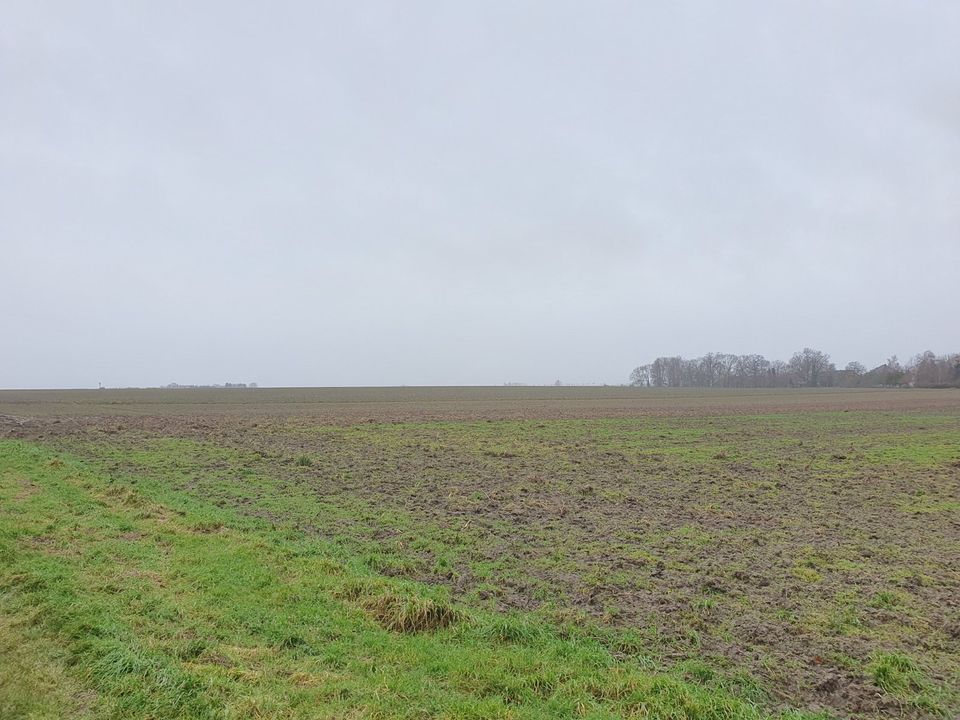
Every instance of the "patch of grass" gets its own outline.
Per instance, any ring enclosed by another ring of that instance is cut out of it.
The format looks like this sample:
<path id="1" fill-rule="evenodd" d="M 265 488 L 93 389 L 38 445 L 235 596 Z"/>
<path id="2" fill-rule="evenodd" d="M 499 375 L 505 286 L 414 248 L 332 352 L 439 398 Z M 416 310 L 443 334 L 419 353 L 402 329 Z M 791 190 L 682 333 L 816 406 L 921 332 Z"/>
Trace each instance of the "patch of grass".
<path id="1" fill-rule="evenodd" d="M 816 570 L 810 567 L 803 565 L 796 565 L 792 570 L 792 574 L 799 579 L 807 583 L 816 583 L 822 580 L 822 575 Z"/>
<path id="2" fill-rule="evenodd" d="M 458 619 L 459 613 L 448 605 L 423 597 L 401 595 L 393 592 L 385 592 L 381 594 L 361 598 L 359 603 L 377 622 L 380 626 L 388 630 L 403 633 L 429 632 L 448 627 Z"/>
<path id="3" fill-rule="evenodd" d="M 504 615 L 496 617 L 484 627 L 484 632 L 487 639 L 497 642 L 524 644 L 531 643 L 541 639 L 544 630 L 541 623 L 521 615 Z"/>
<path id="4" fill-rule="evenodd" d="M 28 615 L 18 620 L 7 614 L 14 611 L 5 595 L 0 595 L 0 718 L 8 720 L 84 720 L 97 717 L 109 709 L 95 693 L 85 688 L 82 682 L 71 674 L 67 655 L 36 628 Z"/>
<path id="5" fill-rule="evenodd" d="M 101 502 L 102 537 L 66 532 L 57 515 L 0 551 L 0 558 L 26 552 L 80 560 L 99 556 L 104 567 L 77 576 L 96 592 L 131 604 L 115 613 L 140 632 L 144 616 L 148 642 L 202 679 L 243 677 L 250 687 L 213 697 L 233 714 L 298 717 L 290 699 L 319 692 L 316 707 L 331 716 L 451 715 L 454 704 L 462 715 L 623 716 L 627 707 L 584 693 L 593 665 L 567 663 L 589 643 L 600 644 L 610 668 L 677 680 L 696 690 L 726 693 L 763 708 L 777 702 L 819 703 L 824 681 L 842 674 L 849 681 L 836 712 L 856 717 L 857 698 L 877 694 L 865 669 L 876 650 L 912 654 L 936 687 L 951 688 L 960 670 L 955 633 L 941 610 L 953 591 L 955 468 L 941 460 L 960 444 L 960 415 L 949 407 L 934 416 L 900 412 L 789 412 L 773 415 L 701 415 L 588 419 L 320 424 L 305 416 L 251 423 L 239 416 L 231 434 L 214 432 L 216 419 L 194 428 L 174 418 L 147 431 L 114 422 L 101 434 L 96 421 L 77 434 L 49 433 L 43 443 L 81 457 L 102 476 L 73 483 Z M 417 632 L 385 629 L 395 617 L 417 617 L 426 601 L 458 613 L 455 623 Z M 505 655 L 466 677 L 449 702 L 439 698 L 460 651 Z M 40 498 L 49 490 L 23 470 L 7 497 Z M 697 659 L 715 678 L 700 683 L 673 665 Z M 260 648 L 279 657 L 247 663 L 231 647 Z M 387 687 L 372 677 L 365 663 L 396 674 Z M 936 702 L 952 711 L 960 708 L 958 693 L 948 693 Z M 924 697 L 940 697 L 932 689 L 909 701 L 916 715 Z M 753 680 L 742 687 L 727 682 L 738 672 Z M 356 697 L 372 691 L 378 699 L 366 706 Z M 430 648 L 430 656 L 411 655 L 413 647 Z M 898 590 L 901 605 L 880 593 Z M 301 453 L 313 466 L 297 466 Z"/>
<path id="6" fill-rule="evenodd" d="M 18 442 L 0 441 L 0 594 L 3 612 L 29 624 L 45 650 L 24 643 L 23 655 L 0 653 L 0 696 L 8 704 L 3 717 L 43 717 L 43 706 L 9 706 L 9 698 L 61 680 L 64 693 L 39 698 L 58 717 L 87 718 L 85 707 L 72 706 L 64 694 L 99 698 L 89 717 L 215 719 L 229 718 L 416 717 L 492 718 L 657 717 L 693 720 L 758 720 L 775 715 L 705 679 L 715 677 L 705 664 L 690 674 L 651 668 L 648 659 L 618 658 L 587 629 L 559 628 L 531 615 L 508 616 L 452 606 L 436 589 L 371 574 L 361 558 L 328 541 L 306 538 L 262 520 L 245 518 L 167 489 L 140 484 L 117 493 L 115 484 L 74 461 Z M 14 501 L 23 475 L 30 477 L 37 491 Z M 51 669 L 40 666 L 52 647 L 64 661 Z M 213 522 L 217 532 L 197 531 Z"/>
<path id="7" fill-rule="evenodd" d="M 899 593 L 892 591 L 879 591 L 873 595 L 868 603 L 870 607 L 877 609 L 892 609 L 902 604 L 902 599 Z"/>
<path id="8" fill-rule="evenodd" d="M 904 511 L 915 514 L 938 513 L 947 513 L 960 514 L 960 501 L 939 501 L 934 498 L 924 497 L 919 497 L 902 506 Z"/>
<path id="9" fill-rule="evenodd" d="M 414 633 L 435 631 L 450 626 L 461 618 L 461 613 L 445 602 L 416 594 L 415 589 L 408 586 L 404 591 L 380 581 L 374 581 L 362 579 L 350 579 L 334 592 L 336 597 L 356 604 L 385 629 L 400 633 Z"/>
<path id="10" fill-rule="evenodd" d="M 885 652 L 878 652 L 873 657 L 869 669 L 873 682 L 887 693 L 899 697 L 911 696 L 925 689 L 927 684 L 924 674 L 914 660 L 904 654 Z"/>
<path id="11" fill-rule="evenodd" d="M 853 634 L 862 628 L 863 622 L 856 606 L 845 603 L 836 608 L 829 618 L 827 625 L 828 629 L 833 633 L 840 635 L 846 635 Z"/>
<path id="12" fill-rule="evenodd" d="M 946 717 L 949 713 L 946 703 L 949 702 L 945 692 L 931 683 L 922 669 L 915 660 L 904 654 L 892 652 L 876 652 L 872 657 L 868 668 L 872 681 L 886 693 L 908 703 L 928 716 Z"/>

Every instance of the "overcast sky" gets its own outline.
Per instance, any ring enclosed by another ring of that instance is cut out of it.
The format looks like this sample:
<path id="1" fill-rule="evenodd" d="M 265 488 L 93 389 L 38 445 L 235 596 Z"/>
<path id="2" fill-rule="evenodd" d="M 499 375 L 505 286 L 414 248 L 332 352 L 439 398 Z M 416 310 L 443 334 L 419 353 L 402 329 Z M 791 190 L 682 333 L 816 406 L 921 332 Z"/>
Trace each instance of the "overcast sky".
<path id="1" fill-rule="evenodd" d="M 508 381 L 624 382 L 631 368 L 663 354 L 758 353 L 784 360 L 804 345 L 824 349 L 840 365 L 857 358 L 872 367 L 893 353 L 960 351 L 960 2 L 929 0 L 626 2 L 55 2 L 4 0 L 0 19 L 0 387 L 81 387 L 254 381 L 267 385 L 498 384 Z"/>

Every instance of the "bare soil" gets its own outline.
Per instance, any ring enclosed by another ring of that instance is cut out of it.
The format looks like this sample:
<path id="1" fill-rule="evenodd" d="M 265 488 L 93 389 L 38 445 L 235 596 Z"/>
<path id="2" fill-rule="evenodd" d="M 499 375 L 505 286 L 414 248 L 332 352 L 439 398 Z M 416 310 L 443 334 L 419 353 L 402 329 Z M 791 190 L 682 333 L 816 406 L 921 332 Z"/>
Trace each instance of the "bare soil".
<path id="1" fill-rule="evenodd" d="M 444 585 L 462 602 L 503 609 L 546 613 L 560 622 L 593 622 L 613 630 L 624 653 L 647 653 L 660 663 L 704 661 L 729 673 L 753 676 L 777 702 L 857 717 L 929 717 L 929 706 L 886 693 L 874 683 L 869 669 L 879 653 L 896 651 L 920 662 L 932 692 L 950 700 L 960 678 L 960 392 L 947 390 L 682 392 L 660 393 L 622 388 L 443 388 L 288 391 L 112 391 L 77 393 L 0 392 L 0 435 L 45 442 L 99 462 L 119 477 L 151 477 L 262 519 L 361 548 L 383 573 Z"/>

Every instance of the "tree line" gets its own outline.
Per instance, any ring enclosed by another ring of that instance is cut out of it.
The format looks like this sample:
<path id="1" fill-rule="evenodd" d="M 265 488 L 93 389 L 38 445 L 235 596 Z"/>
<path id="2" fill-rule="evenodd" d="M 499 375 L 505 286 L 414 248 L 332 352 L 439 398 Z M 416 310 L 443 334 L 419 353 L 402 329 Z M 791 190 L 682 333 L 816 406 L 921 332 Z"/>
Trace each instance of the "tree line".
<path id="1" fill-rule="evenodd" d="M 699 358 L 687 359 L 678 356 L 657 358 L 652 363 L 636 367 L 630 374 L 630 385 L 649 387 L 698 387 L 745 388 L 810 387 L 902 387 L 960 387 L 960 353 L 937 355 L 930 351 L 919 354 L 903 365 L 894 355 L 881 365 L 869 370 L 861 363 L 854 361 L 839 370 L 826 353 L 809 347 L 793 354 L 789 361 L 769 360 L 758 354 L 738 355 L 722 353 L 709 353 Z"/>

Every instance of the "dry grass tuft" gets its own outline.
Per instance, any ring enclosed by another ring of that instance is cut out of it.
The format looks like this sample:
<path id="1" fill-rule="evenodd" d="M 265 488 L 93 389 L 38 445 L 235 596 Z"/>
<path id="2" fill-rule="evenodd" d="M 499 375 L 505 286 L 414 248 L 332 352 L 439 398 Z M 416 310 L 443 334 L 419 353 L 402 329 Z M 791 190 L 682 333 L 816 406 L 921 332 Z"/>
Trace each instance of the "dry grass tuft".
<path id="1" fill-rule="evenodd" d="M 460 616 L 455 610 L 444 604 L 438 603 L 430 599 L 418 597 L 405 597 L 390 593 L 363 598 L 359 604 L 385 629 L 402 633 L 430 632 L 447 627 L 455 622 Z"/>
<path id="2" fill-rule="evenodd" d="M 409 596 L 401 595 L 380 583 L 359 580 L 346 583 L 335 595 L 340 599 L 356 603 L 365 611 L 383 628 L 396 632 L 407 633 L 430 632 L 447 627 L 460 619 L 460 613 L 443 603 L 418 596 Z"/>

